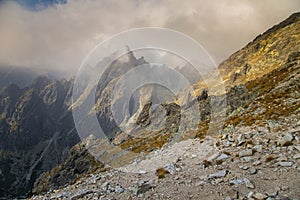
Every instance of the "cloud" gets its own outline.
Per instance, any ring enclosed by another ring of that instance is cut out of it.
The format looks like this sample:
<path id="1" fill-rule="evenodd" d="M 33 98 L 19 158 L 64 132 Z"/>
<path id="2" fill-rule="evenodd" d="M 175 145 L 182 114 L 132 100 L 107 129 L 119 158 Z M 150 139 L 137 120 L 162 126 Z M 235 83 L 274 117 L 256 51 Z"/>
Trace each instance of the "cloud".
<path id="1" fill-rule="evenodd" d="M 71 0 L 65 4 L 59 4 L 37 11 L 29 11 L 13 1 L 8 1 L 0 4 L 0 64 L 29 67 L 43 69 L 75 71 L 85 57 L 94 46 L 110 36 L 129 29 L 147 26 L 165 27 L 180 31 L 192 37 L 204 46 L 216 61 L 218 63 L 240 48 L 266 29 L 281 21 L 300 8 L 300 2 L 296 0 L 267 0 L 263 1 L 257 0 L 226 0 L 222 1 L 214 0 L 191 0 L 187 1 L 177 0 L 150 0 L 146 1 L 136 0 L 125 0 L 121 1 L 113 0 Z"/>

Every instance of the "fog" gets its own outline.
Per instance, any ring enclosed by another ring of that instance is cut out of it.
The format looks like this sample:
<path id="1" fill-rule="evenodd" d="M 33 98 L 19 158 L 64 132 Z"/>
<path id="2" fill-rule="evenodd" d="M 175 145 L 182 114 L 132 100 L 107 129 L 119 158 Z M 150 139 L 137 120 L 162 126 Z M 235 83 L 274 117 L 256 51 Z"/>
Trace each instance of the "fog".
<path id="1" fill-rule="evenodd" d="M 115 0 L 72 0 L 63 5 L 58 4 L 36 11 L 26 9 L 13 1 L 5 1 L 0 4 L 0 65 L 27 67 L 42 70 L 59 70 L 74 73 L 88 53 L 99 43 L 112 35 L 129 29 L 150 26 L 171 28 L 189 35 L 201 44 L 210 54 L 217 64 L 225 59 L 231 54 L 242 47 L 258 35 L 275 24 L 283 20 L 293 13 L 300 10 L 300 0 L 243 0 L 225 0 L 221 1 L 215 0 L 191 0 L 187 1 L 177 0 L 150 0 L 146 1 L 136 0 L 125 0 L 121 1 Z"/>

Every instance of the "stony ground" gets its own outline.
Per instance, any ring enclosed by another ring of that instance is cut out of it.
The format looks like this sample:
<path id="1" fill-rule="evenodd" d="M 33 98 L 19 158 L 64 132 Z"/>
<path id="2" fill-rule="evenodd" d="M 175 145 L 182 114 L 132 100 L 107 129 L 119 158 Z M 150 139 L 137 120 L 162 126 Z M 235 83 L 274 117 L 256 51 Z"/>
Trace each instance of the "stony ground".
<path id="1" fill-rule="evenodd" d="M 33 199 L 227 199 L 300 199 L 300 126 L 299 115 L 278 121 L 269 121 L 263 126 L 240 127 L 236 128 L 228 127 L 216 136 L 209 136 L 202 140 L 196 139 L 191 139 L 174 144 L 148 155 L 146 160 L 136 161 L 130 165 L 98 174 L 92 174 L 81 178 L 76 183 L 57 190 L 51 191 L 43 195 L 30 197 Z"/>

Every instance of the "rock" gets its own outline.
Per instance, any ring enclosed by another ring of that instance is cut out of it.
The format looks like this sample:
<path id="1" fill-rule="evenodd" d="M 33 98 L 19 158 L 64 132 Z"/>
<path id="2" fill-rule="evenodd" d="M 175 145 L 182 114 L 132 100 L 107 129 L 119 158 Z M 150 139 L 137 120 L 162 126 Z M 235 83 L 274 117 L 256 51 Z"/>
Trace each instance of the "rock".
<path id="1" fill-rule="evenodd" d="M 137 172 L 140 174 L 146 174 L 148 172 L 142 169 Z"/>
<path id="2" fill-rule="evenodd" d="M 256 152 L 262 153 L 263 150 L 262 145 L 257 145 L 253 147 L 253 150 Z"/>
<path id="3" fill-rule="evenodd" d="M 260 193 L 255 193 L 251 196 L 255 199 L 258 200 L 263 200 L 267 198 L 268 196 L 264 194 Z"/>
<path id="4" fill-rule="evenodd" d="M 284 161 L 282 162 L 288 161 L 288 158 L 287 157 L 283 155 L 279 155 L 280 157 L 276 160 L 280 161 Z"/>
<path id="5" fill-rule="evenodd" d="M 142 181 L 140 182 L 136 192 L 136 195 L 138 195 L 142 194 L 146 192 L 152 188 L 155 186 L 153 186 L 151 181 L 147 180 L 148 181 Z"/>
<path id="6" fill-rule="evenodd" d="M 219 162 L 229 158 L 230 157 L 226 154 L 222 153 L 217 159 L 216 157 L 216 161 Z"/>
<path id="7" fill-rule="evenodd" d="M 300 153 L 296 154 L 293 156 L 293 159 L 300 159 Z"/>
<path id="8" fill-rule="evenodd" d="M 123 187 L 122 189 L 122 187 L 118 185 L 118 186 L 115 187 L 115 192 L 118 193 L 123 193 L 125 191 Z"/>
<path id="9" fill-rule="evenodd" d="M 253 161 L 254 158 L 250 156 L 246 156 L 248 157 L 243 157 L 242 159 L 243 161 L 248 163 L 249 162 Z"/>
<path id="10" fill-rule="evenodd" d="M 241 169 L 245 170 L 249 169 L 249 166 L 240 166 Z"/>
<path id="11" fill-rule="evenodd" d="M 213 174 L 210 174 L 208 177 L 208 179 L 219 178 L 225 177 L 227 175 L 228 171 L 227 170 L 223 170 L 218 172 L 217 172 Z"/>
<path id="12" fill-rule="evenodd" d="M 252 197 L 254 193 L 254 191 L 253 193 L 252 191 L 248 193 L 247 197 L 248 199 L 252 198 Z"/>
<path id="13" fill-rule="evenodd" d="M 242 134 L 240 134 L 237 139 L 238 140 L 238 144 L 236 145 L 240 146 L 246 142 Z"/>
<path id="14" fill-rule="evenodd" d="M 229 136 L 228 139 L 229 142 L 235 142 L 235 139 L 231 136 Z"/>
<path id="15" fill-rule="evenodd" d="M 109 184 L 107 190 L 107 191 L 111 193 L 115 192 L 115 187 L 113 187 L 113 186 Z"/>
<path id="16" fill-rule="evenodd" d="M 253 166 L 256 166 L 261 164 L 261 162 L 262 161 L 258 160 L 254 162 L 253 161 Z"/>
<path id="17" fill-rule="evenodd" d="M 253 183 L 251 183 L 251 181 L 249 179 L 245 178 L 243 180 L 244 182 L 246 187 L 252 189 L 256 188 L 255 187 Z"/>
<path id="18" fill-rule="evenodd" d="M 267 192 L 267 195 L 270 197 L 274 198 L 278 195 L 278 191 L 277 190 L 272 188 L 271 190 Z"/>
<path id="19" fill-rule="evenodd" d="M 278 162 L 278 165 L 284 167 L 291 167 L 293 164 L 293 162 Z"/>
<path id="20" fill-rule="evenodd" d="M 173 175 L 175 173 L 176 169 L 176 167 L 174 163 L 172 163 L 165 165 L 164 168 L 165 169 L 171 174 Z"/>
<path id="21" fill-rule="evenodd" d="M 232 179 L 234 180 L 230 180 L 229 183 L 232 185 L 239 185 L 244 183 L 244 180 L 242 179 Z"/>
<path id="22" fill-rule="evenodd" d="M 251 167 L 247 170 L 247 174 L 248 174 L 252 175 L 257 173 L 257 172 L 256 168 L 252 167 Z"/>
<path id="23" fill-rule="evenodd" d="M 211 162 L 217 158 L 217 156 L 218 158 L 220 154 L 219 153 L 218 151 L 217 153 L 215 153 L 208 158 L 207 161 Z"/>
<path id="24" fill-rule="evenodd" d="M 299 145 L 295 145 L 294 147 L 296 150 L 300 152 L 300 143 Z"/>
<path id="25" fill-rule="evenodd" d="M 191 156 L 192 159 L 197 157 L 197 155 L 193 154 Z"/>
<path id="26" fill-rule="evenodd" d="M 253 156 L 251 155 L 253 155 L 253 153 L 252 149 L 246 149 L 248 150 L 243 150 L 239 152 L 239 157 Z"/>
<path id="27" fill-rule="evenodd" d="M 292 134 L 288 133 L 287 132 L 284 136 L 284 138 L 283 136 L 279 142 L 281 146 L 287 146 L 292 144 L 293 136 Z"/>

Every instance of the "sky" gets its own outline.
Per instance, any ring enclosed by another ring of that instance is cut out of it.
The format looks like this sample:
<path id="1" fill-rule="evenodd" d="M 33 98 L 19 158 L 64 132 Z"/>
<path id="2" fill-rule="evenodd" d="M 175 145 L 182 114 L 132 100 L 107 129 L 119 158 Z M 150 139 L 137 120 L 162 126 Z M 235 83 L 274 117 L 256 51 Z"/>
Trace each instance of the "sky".
<path id="1" fill-rule="evenodd" d="M 189 0 L 185 1 L 179 0 L 70 0 L 0 0 L 0 65 L 26 67 L 43 70 L 56 70 L 74 73 L 89 52 L 98 44 L 109 37 L 120 32 L 135 28 L 147 27 L 151 26 L 169 28 L 182 32 L 193 38 L 207 50 L 217 64 L 248 43 L 258 35 L 286 18 L 294 12 L 300 11 L 300 0 Z"/>

